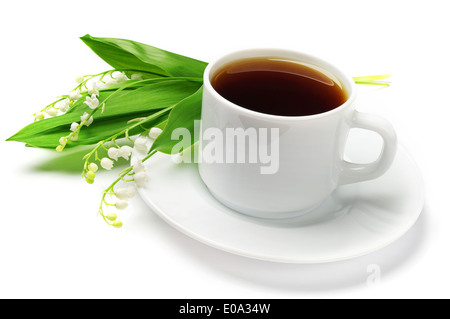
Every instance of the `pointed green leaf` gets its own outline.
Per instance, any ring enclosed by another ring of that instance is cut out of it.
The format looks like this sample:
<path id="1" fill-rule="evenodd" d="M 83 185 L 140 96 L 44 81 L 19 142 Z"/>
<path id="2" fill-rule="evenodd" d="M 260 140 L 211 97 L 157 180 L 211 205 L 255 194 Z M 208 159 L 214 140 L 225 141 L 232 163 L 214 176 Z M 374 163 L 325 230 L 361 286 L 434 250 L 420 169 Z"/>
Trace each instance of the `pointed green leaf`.
<path id="1" fill-rule="evenodd" d="M 160 110 L 176 104 L 180 101 L 197 91 L 201 83 L 196 81 L 184 80 L 176 80 L 155 83 L 133 90 L 117 92 L 101 92 L 99 97 L 100 103 L 106 99 L 106 107 L 103 114 L 99 111 L 94 114 L 94 122 L 91 126 L 82 128 L 79 138 L 77 142 L 69 142 L 67 147 L 86 144 L 92 144 L 109 137 L 115 133 L 119 132 L 133 124 L 128 122 L 134 118 L 141 117 L 146 117 Z M 71 111 L 63 115 L 32 123 L 8 139 L 10 141 L 17 141 L 26 143 L 36 147 L 49 148 L 53 148 L 59 145 L 59 138 L 68 135 L 71 123 L 76 122 L 80 122 L 80 116 L 85 112 L 90 112 L 89 107 L 79 100 L 74 106 Z M 158 121 L 151 124 L 156 125 L 168 118 L 163 116 Z"/>
<path id="2" fill-rule="evenodd" d="M 172 138 L 172 133 L 177 129 L 181 128 L 185 129 L 189 132 L 190 140 L 188 147 L 196 142 L 195 138 L 198 134 L 195 131 L 195 121 L 200 120 L 201 116 L 202 94 L 202 86 L 200 89 L 190 96 L 179 102 L 170 113 L 167 123 L 163 131 L 154 142 L 150 151 L 156 150 L 168 154 L 174 153 L 173 148 L 181 141 Z"/>
<path id="3" fill-rule="evenodd" d="M 129 40 L 110 38 L 97 38 L 89 35 L 86 35 L 80 38 L 88 46 L 101 58 L 110 65 L 117 69 L 131 69 L 146 72 L 154 73 L 165 76 L 176 76 L 197 77 L 202 78 L 207 63 L 163 50 L 156 48 L 152 46 Z"/>

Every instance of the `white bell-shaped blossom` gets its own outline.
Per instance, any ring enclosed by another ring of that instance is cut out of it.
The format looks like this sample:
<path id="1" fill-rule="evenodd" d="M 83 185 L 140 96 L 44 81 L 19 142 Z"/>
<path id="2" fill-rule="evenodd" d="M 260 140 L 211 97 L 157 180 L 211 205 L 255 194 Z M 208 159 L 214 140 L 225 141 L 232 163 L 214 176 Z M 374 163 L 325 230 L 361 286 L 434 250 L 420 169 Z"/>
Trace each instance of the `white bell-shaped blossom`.
<path id="1" fill-rule="evenodd" d="M 115 72 L 113 75 L 114 79 L 118 82 L 116 83 L 120 83 L 128 80 L 127 76 L 122 72 Z"/>
<path id="2" fill-rule="evenodd" d="M 85 112 L 84 113 L 81 117 L 81 122 L 85 122 L 83 121 L 88 120 L 83 124 L 86 126 L 90 126 L 93 122 L 94 119 L 93 116 L 89 117 L 90 115 L 89 113 Z"/>
<path id="3" fill-rule="evenodd" d="M 100 87 L 99 88 L 98 83 L 94 81 L 89 84 L 88 93 L 90 95 L 94 95 L 94 93 L 97 97 L 99 95 L 99 91 Z"/>
<path id="4" fill-rule="evenodd" d="M 113 79 L 108 79 L 105 83 L 105 87 L 108 88 L 114 85 L 118 84 L 117 80 Z"/>
<path id="5" fill-rule="evenodd" d="M 108 156 L 112 159 L 116 161 L 118 160 L 119 154 L 119 149 L 115 148 L 116 147 L 112 147 L 108 149 Z"/>
<path id="6" fill-rule="evenodd" d="M 47 109 L 47 114 L 50 116 L 54 117 L 58 115 L 58 110 L 52 107 Z"/>
<path id="7" fill-rule="evenodd" d="M 135 148 L 138 152 L 146 154 L 148 152 L 148 148 L 146 144 L 147 144 L 147 138 L 141 136 L 136 139 L 134 143 Z"/>
<path id="8" fill-rule="evenodd" d="M 114 163 L 111 159 L 107 158 L 103 158 L 100 163 L 103 168 L 107 170 L 111 170 L 113 168 L 114 164 Z"/>
<path id="9" fill-rule="evenodd" d="M 59 110 L 63 113 L 65 113 L 69 110 L 70 106 L 70 101 L 69 99 L 65 99 L 61 101 L 58 105 Z"/>
<path id="10" fill-rule="evenodd" d="M 137 187 L 143 187 L 147 184 L 148 180 L 148 177 L 146 173 L 142 172 L 141 172 L 134 175 L 134 180 Z"/>
<path id="11" fill-rule="evenodd" d="M 67 140 L 68 140 L 66 136 L 62 137 L 59 139 L 60 146 L 61 145 L 65 146 L 67 144 Z"/>
<path id="12" fill-rule="evenodd" d="M 69 96 L 70 100 L 75 101 L 81 98 L 82 97 L 81 93 L 77 90 L 75 91 L 71 91 L 69 94 Z"/>
<path id="13" fill-rule="evenodd" d="M 139 160 L 134 164 L 133 168 L 133 172 L 136 174 L 141 173 L 145 173 L 147 169 L 146 168 L 142 161 L 140 160 Z"/>
<path id="14" fill-rule="evenodd" d="M 71 134 L 70 136 L 70 140 L 74 142 L 77 141 L 79 136 L 77 132 L 76 134 Z"/>
<path id="15" fill-rule="evenodd" d="M 129 160 L 129 158 L 131 155 L 134 149 L 127 145 L 123 145 L 119 150 L 119 157 L 121 157 L 125 159 L 125 160 Z"/>
<path id="16" fill-rule="evenodd" d="M 87 96 L 86 99 L 85 104 L 92 109 L 96 109 L 99 105 L 99 100 L 98 100 L 96 95 L 94 93 L 91 97 Z"/>
<path id="17" fill-rule="evenodd" d="M 117 189 L 115 192 L 117 198 L 123 200 L 129 199 L 135 196 L 136 192 L 136 190 L 134 186 L 128 186 Z"/>
<path id="18" fill-rule="evenodd" d="M 75 132 L 78 128 L 80 124 L 75 122 L 74 122 L 71 124 L 70 131 Z"/>
<path id="19" fill-rule="evenodd" d="M 157 127 L 154 127 L 150 129 L 149 136 L 150 138 L 155 139 L 162 133 L 162 129 L 161 129 Z"/>

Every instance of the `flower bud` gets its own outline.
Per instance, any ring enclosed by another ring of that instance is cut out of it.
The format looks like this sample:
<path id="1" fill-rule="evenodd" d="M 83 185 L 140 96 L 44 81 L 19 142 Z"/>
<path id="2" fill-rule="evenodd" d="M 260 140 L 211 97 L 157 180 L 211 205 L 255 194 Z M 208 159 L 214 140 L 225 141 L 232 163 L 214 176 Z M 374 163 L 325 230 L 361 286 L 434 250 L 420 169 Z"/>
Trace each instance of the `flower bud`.
<path id="1" fill-rule="evenodd" d="M 88 166 L 88 170 L 94 172 L 95 174 L 98 170 L 98 166 L 94 163 L 90 163 Z"/>
<path id="2" fill-rule="evenodd" d="M 123 210 L 127 208 L 128 206 L 128 202 L 125 200 L 119 200 L 121 199 L 117 200 L 116 204 L 115 204 L 117 209 L 119 210 Z"/>
<path id="3" fill-rule="evenodd" d="M 123 224 L 120 220 L 115 220 L 112 225 L 112 226 L 116 228 L 120 228 L 124 225 Z"/>
<path id="4" fill-rule="evenodd" d="M 129 199 L 128 198 L 128 192 L 126 188 L 120 188 L 115 191 L 115 193 L 116 197 L 121 200 Z"/>
<path id="5" fill-rule="evenodd" d="M 116 190 L 115 193 L 116 197 L 121 200 L 125 200 L 134 197 L 136 193 L 136 191 L 135 187 L 131 186 L 125 186 L 127 187 L 123 187 Z"/>
<path id="6" fill-rule="evenodd" d="M 64 146 L 62 145 L 60 145 L 56 147 L 56 151 L 58 152 L 62 152 L 64 148 Z"/>
<path id="7" fill-rule="evenodd" d="M 79 75 L 75 77 L 75 80 L 77 84 L 81 84 L 84 80 L 84 76 L 80 75 Z"/>
<path id="8" fill-rule="evenodd" d="M 60 145 L 65 146 L 67 143 L 67 137 L 61 137 L 59 140 Z"/>
<path id="9" fill-rule="evenodd" d="M 94 172 L 90 171 L 89 170 L 86 174 L 87 178 L 94 179 L 95 179 L 95 175 L 96 176 Z"/>
<path id="10" fill-rule="evenodd" d="M 35 118 L 38 120 L 43 120 L 45 117 L 44 113 L 40 112 L 39 112 L 35 114 Z"/>
<path id="11" fill-rule="evenodd" d="M 86 179 L 85 179 L 88 184 L 93 184 L 94 183 L 94 179 L 92 178 L 86 177 Z"/>
<path id="12" fill-rule="evenodd" d="M 117 218 L 117 215 L 115 213 L 111 213 L 107 215 L 106 218 L 107 219 L 110 221 L 114 222 Z"/>
<path id="13" fill-rule="evenodd" d="M 131 76 L 131 80 L 143 80 L 142 74 L 136 73 L 137 74 L 132 74 Z"/>
<path id="14" fill-rule="evenodd" d="M 69 135 L 70 140 L 74 142 L 77 141 L 79 136 L 77 132 L 76 134 L 73 133 Z"/>

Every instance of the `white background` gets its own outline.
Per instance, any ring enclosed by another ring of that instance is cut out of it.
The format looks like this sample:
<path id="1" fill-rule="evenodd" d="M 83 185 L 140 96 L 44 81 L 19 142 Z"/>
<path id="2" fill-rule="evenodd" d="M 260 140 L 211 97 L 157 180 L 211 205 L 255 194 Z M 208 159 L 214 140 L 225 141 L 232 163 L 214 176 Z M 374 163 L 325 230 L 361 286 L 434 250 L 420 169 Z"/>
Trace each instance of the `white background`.
<path id="1" fill-rule="evenodd" d="M 0 120 L 1 178 L 0 231 L 0 297 L 79 298 L 375 298 L 449 297 L 450 272 L 449 253 L 450 234 L 449 187 L 450 85 L 449 10 L 448 1 L 281 1 L 81 1 L 4 1 L 0 6 L 0 67 L 1 113 Z M 104 71 L 110 68 L 77 38 L 87 33 L 96 36 L 132 39 L 207 62 L 224 52 L 247 47 L 277 47 L 312 52 L 335 63 L 352 76 L 393 73 L 391 88 L 361 93 L 359 109 L 379 114 L 389 119 L 396 128 L 400 141 L 421 168 L 426 184 L 426 204 L 419 221 L 405 236 L 390 246 L 375 253 L 349 261 L 318 265 L 296 265 L 265 262 L 232 255 L 198 243 L 173 229 L 148 209 L 141 199 L 135 198 L 124 214 L 124 229 L 118 230 L 108 227 L 96 214 L 101 191 L 115 178 L 117 171 L 100 174 L 94 185 L 87 185 L 80 176 L 82 152 L 70 155 L 29 148 L 4 140 L 31 121 L 31 114 L 73 88 L 75 75 Z M 367 267 L 372 264 L 380 265 L 382 283 L 376 287 L 367 286 Z"/>

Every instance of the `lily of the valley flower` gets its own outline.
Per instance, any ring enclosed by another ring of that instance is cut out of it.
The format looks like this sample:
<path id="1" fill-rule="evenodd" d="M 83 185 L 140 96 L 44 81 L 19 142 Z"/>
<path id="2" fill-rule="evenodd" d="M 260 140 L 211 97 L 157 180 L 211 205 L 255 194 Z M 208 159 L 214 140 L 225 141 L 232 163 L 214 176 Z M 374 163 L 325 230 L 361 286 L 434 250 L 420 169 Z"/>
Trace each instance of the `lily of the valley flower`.
<path id="1" fill-rule="evenodd" d="M 59 140 L 60 145 L 65 146 L 67 143 L 67 137 L 61 137 Z"/>
<path id="2" fill-rule="evenodd" d="M 97 82 L 94 82 L 90 83 L 90 85 L 88 89 L 88 94 L 90 95 L 94 95 L 94 93 L 97 97 L 99 95 L 99 91 L 100 87 L 98 86 Z"/>
<path id="3" fill-rule="evenodd" d="M 94 173 L 98 171 L 98 166 L 94 163 L 90 163 L 88 166 L 89 171 L 95 172 Z"/>
<path id="4" fill-rule="evenodd" d="M 114 163 L 111 159 L 107 158 L 103 158 L 100 163 L 103 168 L 107 170 L 111 170 L 113 168 L 114 164 Z"/>
<path id="5" fill-rule="evenodd" d="M 112 225 L 112 226 L 116 228 L 120 228 L 124 225 L 123 224 L 120 220 L 115 220 Z"/>
<path id="6" fill-rule="evenodd" d="M 134 149 L 127 145 L 123 145 L 119 150 L 118 155 L 126 160 L 129 160 L 129 158 L 131 155 Z"/>
<path id="7" fill-rule="evenodd" d="M 108 88 L 114 85 L 118 84 L 118 81 L 114 79 L 108 79 L 105 83 L 105 87 Z"/>
<path id="8" fill-rule="evenodd" d="M 142 161 L 140 160 L 139 160 L 134 164 L 133 168 L 133 172 L 136 174 L 143 173 L 145 173 L 147 169 L 146 168 Z"/>
<path id="9" fill-rule="evenodd" d="M 92 109 L 96 109 L 99 105 L 99 100 L 98 100 L 96 95 L 94 93 L 91 97 L 87 96 L 86 99 L 86 101 L 84 103 L 90 107 Z"/>
<path id="10" fill-rule="evenodd" d="M 107 215 L 106 218 L 110 221 L 114 222 L 117 218 L 117 215 L 115 213 L 111 213 Z"/>
<path id="11" fill-rule="evenodd" d="M 115 192 L 117 198 L 121 200 L 126 200 L 131 198 L 135 196 L 136 192 L 136 191 L 135 187 L 131 186 L 128 186 L 117 189 Z"/>
<path id="12" fill-rule="evenodd" d="M 69 96 L 70 100 L 75 101 L 81 98 L 82 97 L 81 93 L 77 90 L 75 91 L 71 91 L 69 94 Z"/>
<path id="13" fill-rule="evenodd" d="M 46 117 L 45 116 L 43 112 L 39 112 L 35 114 L 36 121 L 37 120 L 42 120 Z"/>
<path id="14" fill-rule="evenodd" d="M 115 205 L 118 210 L 123 210 L 127 208 L 128 206 L 128 202 L 125 200 L 119 200 L 121 199 L 117 200 Z"/>
<path id="15" fill-rule="evenodd" d="M 149 136 L 150 138 L 155 139 L 162 133 L 162 129 L 161 129 L 157 127 L 154 127 L 150 129 Z"/>
<path id="16" fill-rule="evenodd" d="M 78 128 L 80 124 L 75 122 L 74 121 L 71 125 L 70 131 L 75 132 Z"/>
<path id="17" fill-rule="evenodd" d="M 116 161 L 118 160 L 119 154 L 119 149 L 115 148 L 116 147 L 112 147 L 108 149 L 108 156 L 112 159 Z"/>
<path id="18" fill-rule="evenodd" d="M 75 79 L 75 80 L 77 84 L 81 84 L 84 80 L 85 77 L 82 75 L 78 75 L 80 76 L 76 76 Z"/>
<path id="19" fill-rule="evenodd" d="M 89 113 L 85 112 L 84 113 L 81 117 L 81 122 L 87 121 L 83 124 L 86 126 L 90 126 L 93 122 L 94 119 L 93 116 L 89 117 L 90 115 Z"/>
<path id="20" fill-rule="evenodd" d="M 52 107 L 48 109 L 47 108 L 47 113 L 48 115 L 53 117 L 58 115 L 58 109 Z"/>
<path id="21" fill-rule="evenodd" d="M 70 100 L 68 99 L 64 99 L 66 100 L 61 101 L 58 105 L 59 110 L 63 113 L 65 113 L 69 110 L 70 106 Z"/>
<path id="22" fill-rule="evenodd" d="M 77 141 L 79 136 L 78 133 L 69 135 L 70 136 L 70 140 L 74 142 Z"/>
<path id="23" fill-rule="evenodd" d="M 120 83 L 128 80 L 127 76 L 122 72 L 118 72 L 113 74 L 114 79 L 118 82 L 116 83 Z"/>
<path id="24" fill-rule="evenodd" d="M 142 137 L 139 137 L 135 140 L 134 145 L 136 150 L 141 153 L 146 153 L 148 152 L 148 148 L 146 144 L 147 144 L 147 138 L 140 136 Z"/>
<path id="25" fill-rule="evenodd" d="M 143 187 L 147 184 L 148 180 L 148 177 L 146 173 L 145 172 L 141 172 L 134 175 L 134 180 L 137 187 Z"/>

